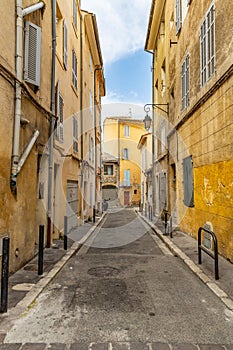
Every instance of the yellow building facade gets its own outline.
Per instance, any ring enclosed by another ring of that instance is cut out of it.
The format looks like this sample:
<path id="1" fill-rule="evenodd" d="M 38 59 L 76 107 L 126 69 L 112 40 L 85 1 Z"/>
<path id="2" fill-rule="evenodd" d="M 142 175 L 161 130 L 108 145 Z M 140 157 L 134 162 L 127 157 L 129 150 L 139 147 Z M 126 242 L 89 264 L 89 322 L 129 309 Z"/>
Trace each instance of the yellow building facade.
<path id="1" fill-rule="evenodd" d="M 183 230 L 192 236 L 197 237 L 198 228 L 206 224 L 217 235 L 220 253 L 233 262 L 233 236 L 231 230 L 233 222 L 232 181 L 232 147 L 233 125 L 232 116 L 233 48 L 231 44 L 233 29 L 233 19 L 230 15 L 231 1 L 205 0 L 200 3 L 194 1 L 162 0 L 152 2 L 151 10 L 145 49 L 153 53 L 153 103 L 158 105 L 154 107 L 154 134 L 162 138 L 156 115 L 159 104 L 166 104 L 165 112 L 160 113 L 165 118 L 166 166 L 164 160 L 158 159 L 158 166 L 165 167 L 166 177 L 166 203 L 164 208 L 172 213 L 177 225 Z M 155 192 L 157 184 L 155 180 Z"/>
<path id="2" fill-rule="evenodd" d="M 2 252 L 2 241 L 7 235 L 10 239 L 10 272 L 15 271 L 32 258 L 37 251 L 39 227 L 43 225 L 45 245 L 50 246 L 52 242 L 63 234 L 64 226 L 64 217 L 67 216 L 69 230 L 84 221 L 86 217 L 94 213 L 89 199 L 92 195 L 93 206 L 100 207 L 100 156 L 101 130 L 101 98 L 105 93 L 103 66 L 96 20 L 94 14 L 82 11 L 77 0 L 62 1 L 58 0 L 49 1 L 17 0 L 8 2 L 0 11 L 2 19 L 0 26 L 5 34 L 1 41 L 0 76 L 1 89 L 0 94 L 1 107 L 0 184 L 0 257 Z M 85 181 L 91 178 L 93 194 L 84 192 Z M 93 111 L 88 120 L 84 112 L 85 108 Z M 85 139 L 86 129 L 91 136 Z M 88 202 L 87 211 L 84 205 Z"/>
<path id="3" fill-rule="evenodd" d="M 143 120 L 141 120 L 124 117 L 107 117 L 104 121 L 104 150 L 117 158 L 119 163 L 118 182 L 118 195 L 119 203 L 126 206 L 131 205 L 139 205 L 141 198 L 141 172 L 140 151 L 136 148 L 141 135 L 145 132 Z"/>

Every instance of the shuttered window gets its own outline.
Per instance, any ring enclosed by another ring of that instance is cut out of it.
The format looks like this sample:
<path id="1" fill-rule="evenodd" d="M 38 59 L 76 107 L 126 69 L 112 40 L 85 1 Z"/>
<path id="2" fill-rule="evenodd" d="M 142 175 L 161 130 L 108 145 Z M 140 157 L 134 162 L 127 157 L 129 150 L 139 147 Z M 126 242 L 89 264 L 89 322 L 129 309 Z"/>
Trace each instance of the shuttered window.
<path id="1" fill-rule="evenodd" d="M 176 0 L 176 33 L 177 35 L 180 30 L 182 25 L 182 1 L 180 0 Z"/>
<path id="2" fill-rule="evenodd" d="M 65 20 L 63 22 L 63 63 L 66 70 L 67 68 L 68 57 L 67 42 L 67 26 Z"/>
<path id="3" fill-rule="evenodd" d="M 76 91 L 77 89 L 77 59 L 74 49 L 72 51 L 72 83 L 75 89 Z"/>
<path id="4" fill-rule="evenodd" d="M 73 116 L 73 150 L 76 154 L 78 151 L 78 122 L 76 116 Z"/>
<path id="5" fill-rule="evenodd" d="M 73 0 L 73 23 L 76 30 L 77 30 L 77 5 L 76 0 Z"/>
<path id="6" fill-rule="evenodd" d="M 56 134 L 57 138 L 59 141 L 63 141 L 64 139 L 64 131 L 63 124 L 64 114 L 63 116 L 64 110 L 64 101 L 60 93 L 60 85 L 59 81 L 58 81 L 56 89 L 56 109 L 57 123 Z"/>
<path id="7" fill-rule="evenodd" d="M 38 87 L 40 86 L 40 71 L 41 49 L 41 28 L 30 22 L 26 21 L 25 26 L 25 41 L 24 64 L 24 79 L 25 81 L 34 85 Z"/>
<path id="8" fill-rule="evenodd" d="M 184 193 L 184 204 L 188 207 L 194 207 L 194 183 L 193 170 L 193 166 L 192 157 L 190 156 L 183 159 L 183 173 Z"/>
<path id="9" fill-rule="evenodd" d="M 130 170 L 124 170 L 124 186 L 130 186 Z"/>
<path id="10" fill-rule="evenodd" d="M 184 110 L 189 104 L 190 86 L 190 57 L 188 53 L 182 65 L 181 77 L 182 83 L 182 110 Z"/>
<path id="11" fill-rule="evenodd" d="M 162 172 L 159 175 L 159 188 L 160 204 L 160 211 L 161 211 L 166 208 L 166 173 Z"/>
<path id="12" fill-rule="evenodd" d="M 201 77 L 200 76 L 201 83 L 202 87 L 210 78 L 214 74 L 215 68 L 215 27 L 214 8 L 214 4 L 212 4 L 203 21 L 200 30 L 200 71 Z"/>
<path id="13" fill-rule="evenodd" d="M 128 148 L 123 148 L 122 151 L 122 159 L 128 160 L 129 158 L 129 152 Z"/>

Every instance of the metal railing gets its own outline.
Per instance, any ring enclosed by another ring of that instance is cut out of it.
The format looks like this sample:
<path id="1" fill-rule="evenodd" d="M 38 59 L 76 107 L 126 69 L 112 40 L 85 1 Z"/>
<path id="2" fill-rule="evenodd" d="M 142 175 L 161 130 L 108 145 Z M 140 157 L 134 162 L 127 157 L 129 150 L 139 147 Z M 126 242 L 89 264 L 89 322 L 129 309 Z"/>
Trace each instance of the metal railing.
<path id="1" fill-rule="evenodd" d="M 217 238 L 215 234 L 210 230 L 204 227 L 200 227 L 198 231 L 198 264 L 202 264 L 202 257 L 201 252 L 203 251 L 207 254 L 212 258 L 214 259 L 215 271 L 215 280 L 218 280 L 219 278 L 219 274 L 218 255 L 218 247 Z M 201 236 L 202 232 L 205 232 L 211 235 L 213 242 L 214 248 L 214 252 L 211 252 L 208 248 L 203 245 L 202 244 Z"/>

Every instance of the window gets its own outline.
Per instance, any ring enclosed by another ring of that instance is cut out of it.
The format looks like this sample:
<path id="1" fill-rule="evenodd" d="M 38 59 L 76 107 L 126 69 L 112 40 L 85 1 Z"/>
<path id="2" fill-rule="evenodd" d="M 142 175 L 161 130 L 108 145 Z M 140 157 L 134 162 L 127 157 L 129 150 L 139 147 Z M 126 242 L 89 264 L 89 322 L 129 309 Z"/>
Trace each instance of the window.
<path id="1" fill-rule="evenodd" d="M 182 25 L 182 1 L 180 0 L 176 0 L 176 33 L 177 35 L 180 30 Z"/>
<path id="2" fill-rule="evenodd" d="M 124 128 L 124 135 L 125 137 L 129 137 L 130 136 L 129 131 L 130 129 L 128 125 L 125 125 Z"/>
<path id="3" fill-rule="evenodd" d="M 214 9 L 214 5 L 212 4 L 204 19 L 200 29 L 200 75 L 201 73 L 200 81 L 202 87 L 210 78 L 214 74 L 215 64 L 215 28 Z"/>
<path id="4" fill-rule="evenodd" d="M 183 159 L 183 172 L 184 192 L 184 204 L 189 207 L 194 207 L 194 186 L 193 167 L 192 156 L 190 156 Z"/>
<path id="5" fill-rule="evenodd" d="M 77 5 L 76 0 L 73 0 L 73 23 L 76 30 L 77 30 Z"/>
<path id="6" fill-rule="evenodd" d="M 92 117 L 93 113 L 93 98 L 91 90 L 89 96 L 90 102 L 89 100 L 90 105 L 89 109 L 90 107 L 90 114 Z"/>
<path id="7" fill-rule="evenodd" d="M 137 193 L 137 189 L 135 189 L 134 192 L 135 196 Z"/>
<path id="8" fill-rule="evenodd" d="M 181 77 L 182 83 L 182 110 L 184 110 L 189 104 L 190 85 L 190 80 L 189 82 L 190 76 L 190 67 L 189 63 L 190 59 L 189 54 L 188 54 L 185 59 L 182 65 Z"/>
<path id="9" fill-rule="evenodd" d="M 94 141 L 92 136 L 90 134 L 89 137 L 89 159 L 92 163 L 94 160 Z"/>
<path id="10" fill-rule="evenodd" d="M 78 122 L 76 117 L 74 115 L 73 118 L 73 150 L 76 154 L 78 151 Z"/>
<path id="11" fill-rule="evenodd" d="M 77 59 L 74 49 L 72 51 L 72 83 L 75 89 L 76 91 L 77 89 Z"/>
<path id="12" fill-rule="evenodd" d="M 113 175 L 113 165 L 104 165 L 104 175 Z"/>
<path id="13" fill-rule="evenodd" d="M 66 70 L 67 68 L 68 55 L 67 46 L 67 26 L 65 20 L 63 22 L 63 63 Z"/>
<path id="14" fill-rule="evenodd" d="M 64 140 L 63 123 L 63 115 L 64 105 L 64 101 L 60 93 L 60 85 L 59 81 L 58 81 L 56 89 L 56 109 L 57 123 L 56 134 L 57 138 L 59 141 L 63 141 Z"/>
<path id="15" fill-rule="evenodd" d="M 26 21 L 25 26 L 25 43 L 24 66 L 24 79 L 25 81 L 34 85 L 38 87 L 40 86 L 40 70 L 41 48 L 41 28 L 30 22 Z"/>
<path id="16" fill-rule="evenodd" d="M 126 160 L 130 159 L 129 158 L 129 152 L 128 148 L 123 148 L 122 153 L 122 158 Z"/>
<path id="17" fill-rule="evenodd" d="M 166 146 L 166 126 L 164 121 L 161 126 L 161 153 L 165 152 Z"/>
<path id="18" fill-rule="evenodd" d="M 124 170 L 124 186 L 130 186 L 130 170 Z"/>

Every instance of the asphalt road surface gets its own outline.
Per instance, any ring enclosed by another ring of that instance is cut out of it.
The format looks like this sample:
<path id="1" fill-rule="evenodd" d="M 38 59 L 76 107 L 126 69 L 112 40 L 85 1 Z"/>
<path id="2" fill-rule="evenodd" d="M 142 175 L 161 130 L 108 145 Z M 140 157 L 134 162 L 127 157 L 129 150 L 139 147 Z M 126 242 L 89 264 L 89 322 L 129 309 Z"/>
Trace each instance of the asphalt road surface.
<path id="1" fill-rule="evenodd" d="M 163 244 L 137 215 L 129 208 L 112 213 L 108 213 L 100 226 L 96 230 L 85 245 L 73 256 L 38 298 L 27 313 L 19 320 L 7 335 L 5 341 L 9 343 L 56 343 L 70 344 L 81 342 L 88 343 L 95 342 L 99 343 L 116 342 L 157 342 L 167 344 L 185 343 L 194 344 L 233 344 L 233 315 L 224 305 L 184 264 L 179 258 L 173 256 Z"/>

